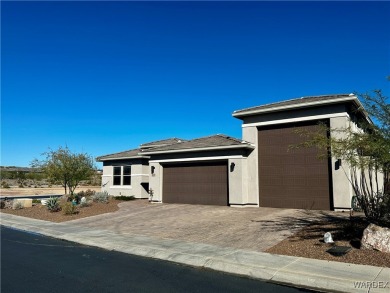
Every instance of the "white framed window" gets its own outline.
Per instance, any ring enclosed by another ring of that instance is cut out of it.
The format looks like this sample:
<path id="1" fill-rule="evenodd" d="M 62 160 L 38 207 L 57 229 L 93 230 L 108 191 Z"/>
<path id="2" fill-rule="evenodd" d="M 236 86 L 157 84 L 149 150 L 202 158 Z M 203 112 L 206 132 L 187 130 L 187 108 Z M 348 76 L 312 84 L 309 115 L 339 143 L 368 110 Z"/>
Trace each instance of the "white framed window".
<path id="1" fill-rule="evenodd" d="M 125 185 L 130 186 L 131 184 L 131 166 L 123 166 L 122 169 L 123 173 L 122 171 L 122 185 Z"/>
<path id="2" fill-rule="evenodd" d="M 131 184 L 131 167 L 130 165 L 128 166 L 114 166 L 113 169 L 113 185 L 115 186 L 119 186 L 123 185 L 124 186 L 130 186 Z"/>

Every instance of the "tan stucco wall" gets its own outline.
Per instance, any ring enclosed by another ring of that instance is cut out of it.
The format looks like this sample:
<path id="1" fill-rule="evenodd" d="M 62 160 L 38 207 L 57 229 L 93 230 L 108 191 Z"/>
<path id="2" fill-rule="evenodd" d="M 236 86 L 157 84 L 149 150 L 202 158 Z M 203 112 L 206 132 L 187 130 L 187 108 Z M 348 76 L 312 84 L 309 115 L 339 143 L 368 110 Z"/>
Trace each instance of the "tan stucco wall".
<path id="1" fill-rule="evenodd" d="M 162 183 L 163 169 L 160 163 L 152 162 L 150 163 L 149 172 L 149 189 L 153 189 L 153 194 L 152 201 L 157 202 L 161 202 L 162 200 Z M 154 167 L 154 174 L 151 174 L 152 167 Z"/>
<path id="2" fill-rule="evenodd" d="M 351 208 L 351 200 L 354 193 L 351 183 L 352 170 L 346 161 L 342 160 L 341 166 L 337 171 L 336 166 L 336 162 L 338 158 L 332 158 L 332 167 L 333 189 L 333 194 L 334 206 L 335 210 L 340 210 L 347 209 Z M 339 117 L 337 118 L 330 118 L 330 127 L 335 129 L 340 128 L 345 128 L 350 126 L 353 131 L 362 131 L 348 118 Z M 378 182 L 379 190 L 383 189 L 383 174 L 378 173 Z M 373 175 L 373 191 L 377 192 L 376 184 L 375 175 Z M 341 133 L 331 133 L 332 136 L 336 137 L 340 137 Z M 369 185 L 369 179 L 368 170 L 365 172 Z M 357 173 L 358 177 L 358 183 L 360 178 L 360 172 L 358 169 Z"/>
<path id="3" fill-rule="evenodd" d="M 102 187 L 102 191 L 107 191 L 110 195 L 117 196 L 133 196 L 136 198 L 148 198 L 148 193 L 145 189 L 141 184 L 149 181 L 148 170 L 148 166 L 143 165 L 139 164 L 132 164 L 131 167 L 131 186 L 113 186 L 113 166 L 103 166 Z"/>
<path id="4" fill-rule="evenodd" d="M 348 179 L 351 175 L 349 166 L 346 161 L 341 160 L 341 166 L 336 170 L 336 163 L 338 158 L 333 158 L 332 156 L 331 162 L 332 174 L 333 196 L 333 203 L 335 209 L 349 209 L 351 206 L 351 201 L 353 193 L 352 191 L 352 187 Z M 330 129 L 344 128 L 348 127 L 350 123 L 348 117 L 338 117 L 330 119 Z M 331 132 L 331 137 L 340 137 L 340 133 Z"/>
<path id="5" fill-rule="evenodd" d="M 259 205 L 259 196 L 258 173 L 258 134 L 257 127 L 253 126 L 254 127 L 246 127 L 242 129 L 242 139 L 255 145 L 255 149 L 249 154 L 246 160 L 246 169 L 243 173 L 243 178 L 242 180 L 243 184 L 243 188 L 245 196 L 247 203 L 255 204 Z"/>
<path id="6" fill-rule="evenodd" d="M 242 173 L 243 169 L 242 164 L 243 159 L 229 159 L 228 162 L 228 172 L 229 194 L 229 204 L 242 204 L 244 203 L 242 186 Z M 234 168 L 232 170 L 232 164 L 234 164 Z"/>

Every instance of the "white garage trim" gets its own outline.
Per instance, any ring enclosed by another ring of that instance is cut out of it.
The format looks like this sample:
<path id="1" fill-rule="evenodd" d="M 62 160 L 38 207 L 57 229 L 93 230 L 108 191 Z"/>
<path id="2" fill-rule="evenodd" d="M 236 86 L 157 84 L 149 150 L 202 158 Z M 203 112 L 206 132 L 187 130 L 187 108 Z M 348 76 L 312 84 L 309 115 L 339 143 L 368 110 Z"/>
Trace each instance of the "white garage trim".
<path id="1" fill-rule="evenodd" d="M 241 155 L 236 155 L 234 156 L 224 156 L 206 157 L 193 158 L 179 159 L 170 159 L 158 160 L 154 160 L 148 161 L 151 163 L 156 163 L 175 162 L 189 162 L 204 161 L 217 160 L 236 159 L 240 159 L 245 158 Z"/>

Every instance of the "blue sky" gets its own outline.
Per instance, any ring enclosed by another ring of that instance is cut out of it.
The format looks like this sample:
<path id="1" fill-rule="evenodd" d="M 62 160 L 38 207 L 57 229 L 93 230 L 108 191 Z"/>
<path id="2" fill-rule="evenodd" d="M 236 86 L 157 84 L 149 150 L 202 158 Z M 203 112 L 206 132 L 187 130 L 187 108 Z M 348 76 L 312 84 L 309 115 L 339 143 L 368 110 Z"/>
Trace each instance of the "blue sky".
<path id="1" fill-rule="evenodd" d="M 308 95 L 359 92 L 381 89 L 389 96 L 390 90 L 386 76 L 390 75 L 390 2 L 1 2 L 1 165 L 28 166 L 32 160 L 48 149 L 67 145 L 73 152 L 86 152 L 95 156 L 131 149 L 142 143 L 169 137 L 192 138 L 221 133 L 241 138 L 240 121 L 231 116 L 233 110 Z"/>

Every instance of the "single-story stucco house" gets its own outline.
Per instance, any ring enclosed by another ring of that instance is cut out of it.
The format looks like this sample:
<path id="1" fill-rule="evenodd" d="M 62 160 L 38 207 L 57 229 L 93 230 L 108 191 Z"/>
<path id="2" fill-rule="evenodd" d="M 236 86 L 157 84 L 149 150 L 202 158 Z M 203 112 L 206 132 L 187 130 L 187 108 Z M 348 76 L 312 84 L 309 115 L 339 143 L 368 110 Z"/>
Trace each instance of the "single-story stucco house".
<path id="1" fill-rule="evenodd" d="M 318 159 L 318 151 L 314 148 L 305 148 L 291 149 L 290 146 L 302 142 L 303 138 L 296 133 L 295 129 L 312 130 L 320 121 L 333 128 L 356 127 L 356 121 L 361 118 L 371 122 L 357 97 L 352 94 L 333 95 L 305 97 L 234 111 L 232 116 L 242 121 L 242 140 L 220 134 L 189 140 L 174 138 L 143 144 L 137 149 L 98 157 L 97 161 L 103 162 L 103 172 L 102 189 L 113 195 L 132 195 L 138 198 L 149 198 L 148 189 L 153 191 L 153 201 L 168 203 L 204 204 L 243 207 L 247 206 L 331 210 L 341 210 L 350 209 L 353 191 L 348 179 L 350 169 L 337 158 Z M 323 132 L 324 136 L 335 134 Z"/>

